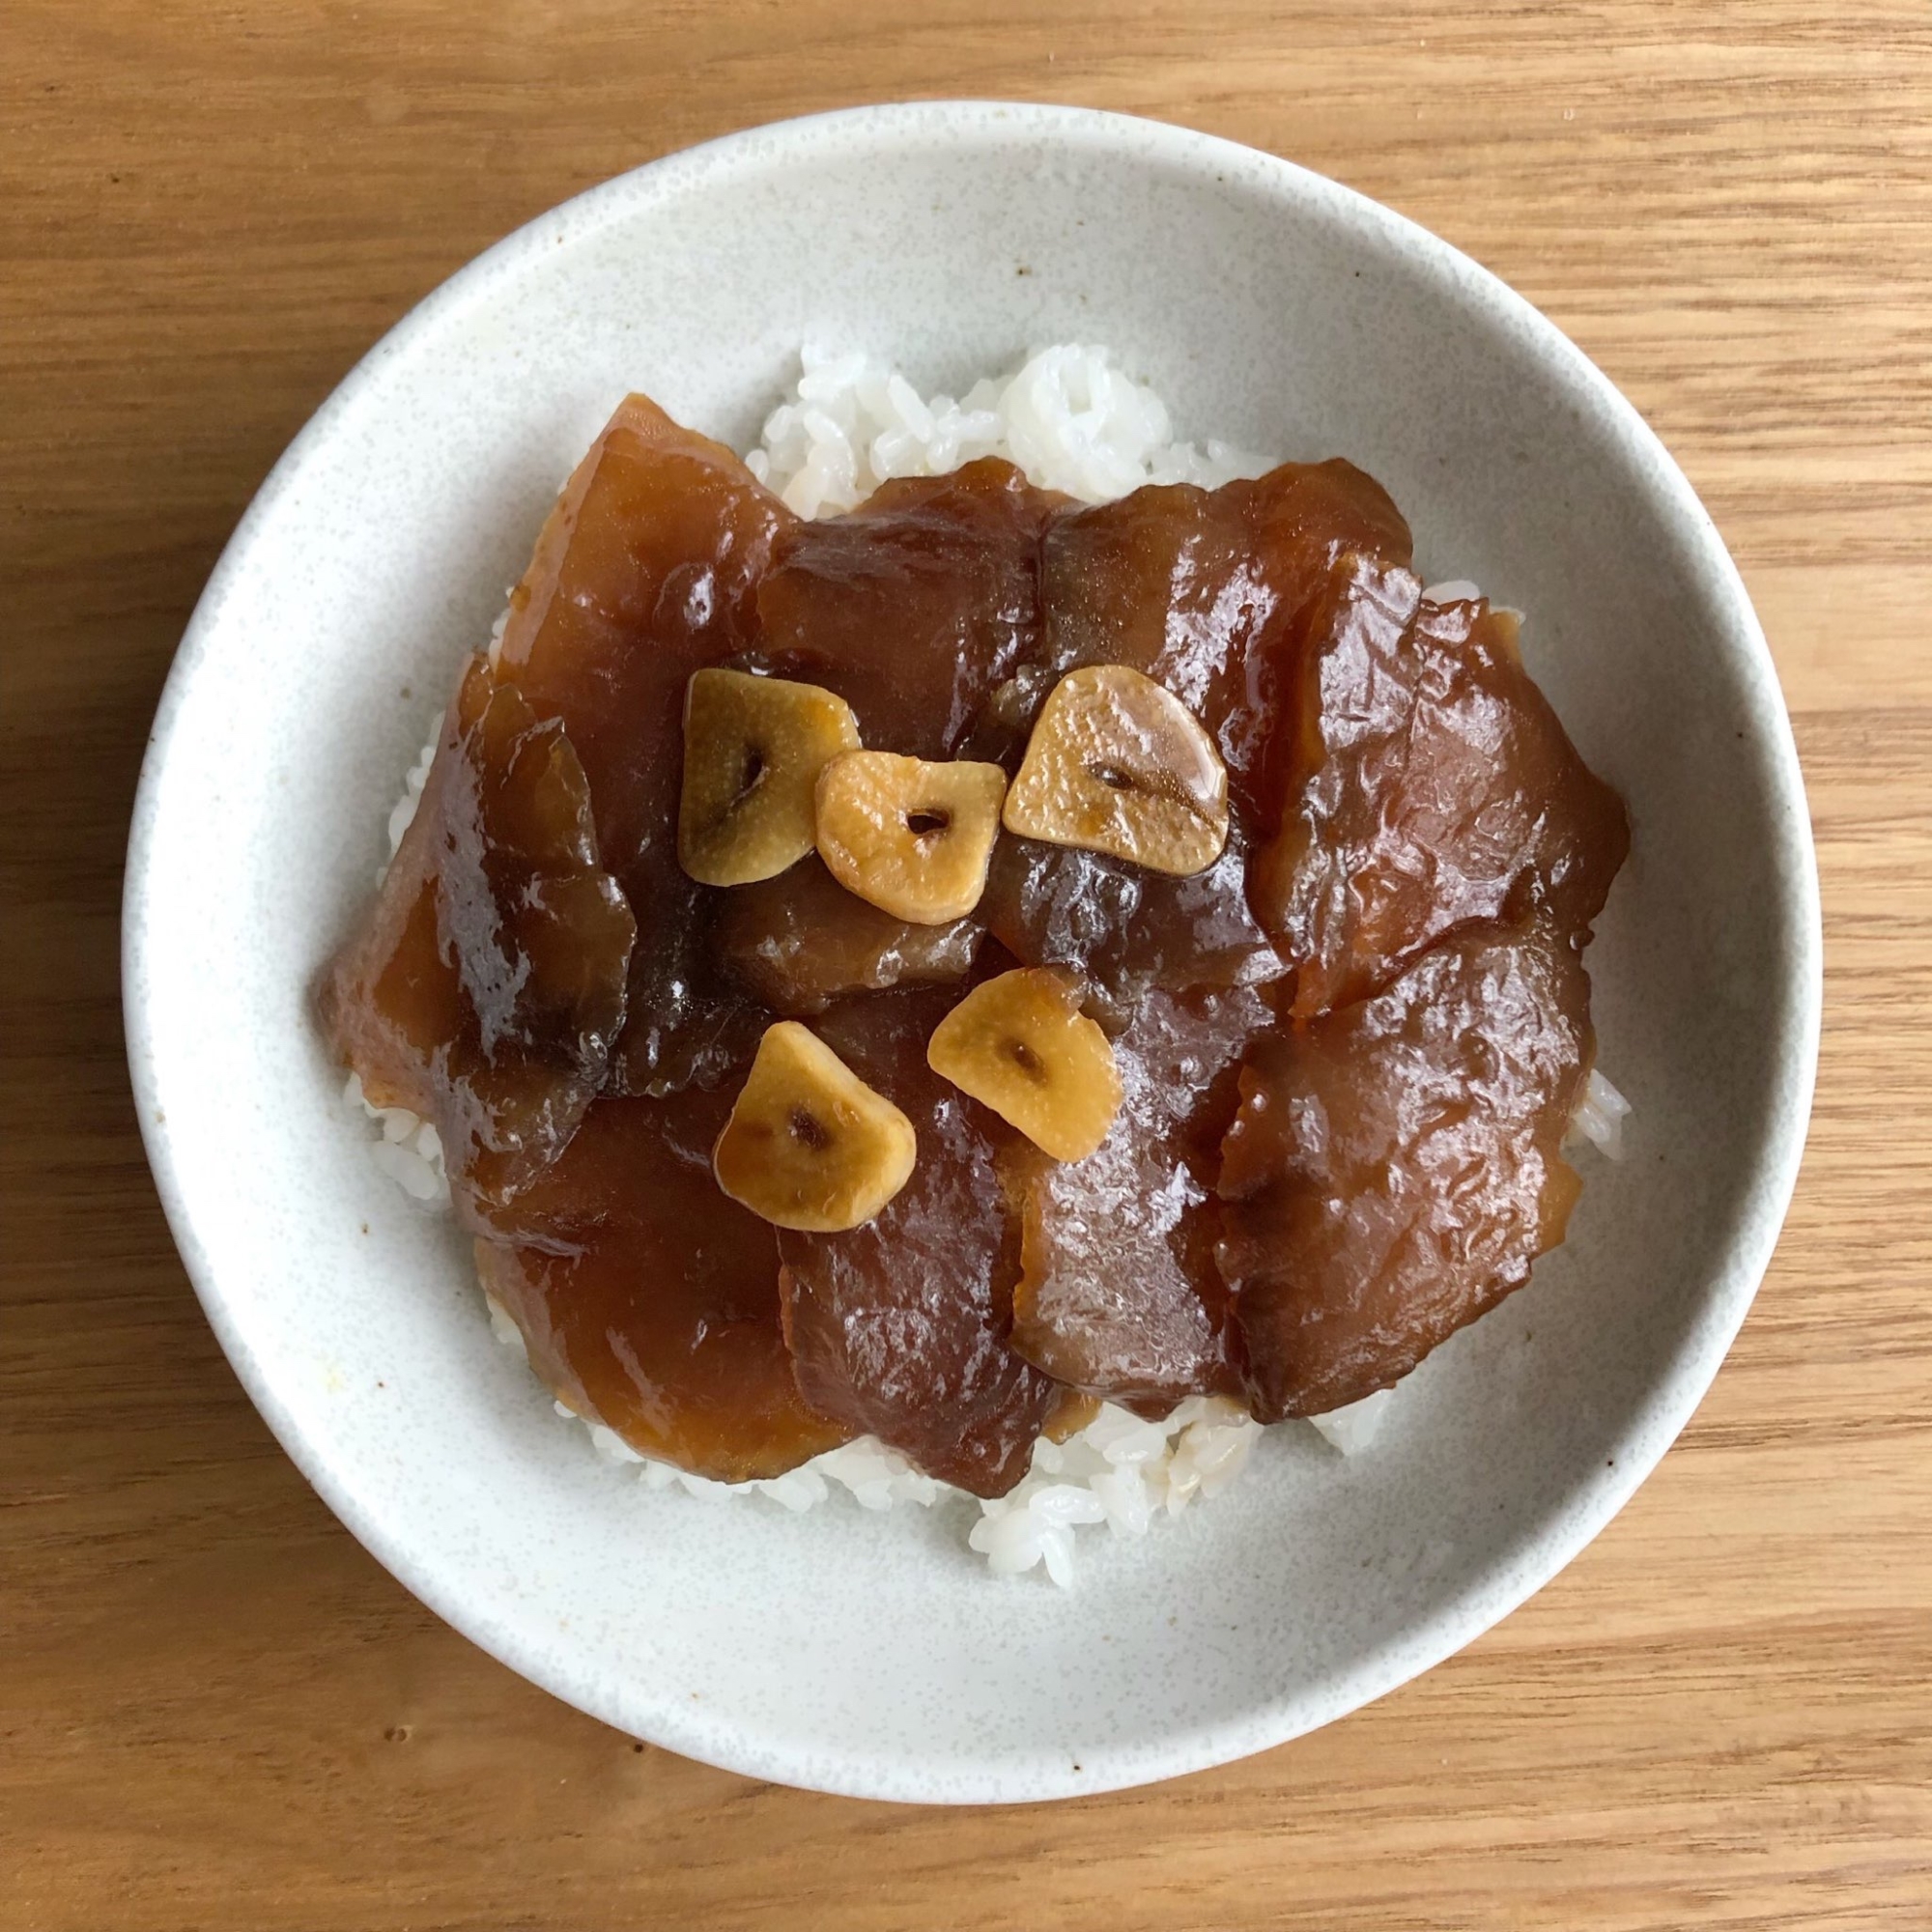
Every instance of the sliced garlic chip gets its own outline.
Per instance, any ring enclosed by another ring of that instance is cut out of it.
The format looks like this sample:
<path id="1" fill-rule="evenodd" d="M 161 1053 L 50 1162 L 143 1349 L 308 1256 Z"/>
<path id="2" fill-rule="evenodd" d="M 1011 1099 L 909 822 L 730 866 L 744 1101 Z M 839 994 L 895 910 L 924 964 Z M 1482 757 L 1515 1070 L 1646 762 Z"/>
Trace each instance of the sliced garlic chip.
<path id="1" fill-rule="evenodd" d="M 768 1028 L 713 1152 L 714 1175 L 724 1192 L 779 1228 L 820 1233 L 849 1230 L 874 1218 L 905 1183 L 916 1162 L 916 1133 L 905 1114 L 854 1074 L 831 1049 L 800 1023 L 785 1020 Z"/>
<path id="2" fill-rule="evenodd" d="M 757 882 L 783 871 L 812 849 L 815 828 L 814 787 L 828 759 L 859 747 L 860 735 L 855 716 L 846 701 L 819 686 L 720 668 L 696 671 L 688 683 L 684 725 L 684 766 L 678 826 L 679 862 L 690 876 L 706 885 L 732 886 Z"/>
<path id="3" fill-rule="evenodd" d="M 1071 671 L 1051 692 L 1034 727 L 1021 767 L 1005 800 L 1004 825 L 1018 836 L 1100 852 L 1165 873 L 1188 876 L 1211 866 L 1225 846 L 1229 826 L 1226 768 L 1208 734 L 1178 698 L 1145 675 L 1123 666 L 1094 666 Z"/>
<path id="4" fill-rule="evenodd" d="M 832 874 L 851 893 L 902 920 L 921 924 L 944 924 L 970 913 L 982 895 L 1008 781 L 999 765 L 967 761 L 934 762 L 881 752 L 852 751 L 834 758 L 821 770 L 816 792 L 817 847 Z"/>
<path id="5" fill-rule="evenodd" d="M 933 1070 L 1001 1116 L 1052 1157 L 1065 1161 L 1081 1159 L 1100 1146 L 1120 1107 L 1123 1089 L 1110 1043 L 1098 1025 L 1080 1011 L 1081 985 L 1075 976 L 1054 967 L 1009 971 L 979 985 L 942 1019 L 928 1042 L 927 1059 Z"/>

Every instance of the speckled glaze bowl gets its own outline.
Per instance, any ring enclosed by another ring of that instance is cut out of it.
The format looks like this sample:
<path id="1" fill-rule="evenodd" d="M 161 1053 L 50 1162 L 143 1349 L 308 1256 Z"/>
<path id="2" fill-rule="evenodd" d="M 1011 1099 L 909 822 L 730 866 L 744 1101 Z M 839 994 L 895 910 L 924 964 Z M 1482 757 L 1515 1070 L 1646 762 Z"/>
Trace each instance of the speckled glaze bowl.
<path id="1" fill-rule="evenodd" d="M 1472 262 L 1382 208 L 1275 158 L 1171 127 L 1069 109 L 945 103 L 854 111 L 749 132 L 627 174 L 538 219 L 452 278 L 371 352 L 292 446 L 242 521 L 195 613 L 160 705 L 134 821 L 126 893 L 126 1007 L 134 1085 L 160 1196 L 211 1321 L 273 1432 L 342 1520 L 408 1587 L 475 1641 L 555 1694 L 638 1736 L 753 1776 L 915 1802 L 1035 1800 L 1151 1780 L 1254 1752 L 1343 1715 L 1450 1655 L 1545 1583 L 1605 1524 L 1684 1426 L 1736 1332 L 1771 1253 L 1800 1157 L 1816 1052 L 1821 957 L 1815 878 L 1800 776 L 1770 658 L 1736 571 L 1686 480 L 1630 405 L 1554 327 Z M 1300 1425 L 1271 1432 L 1240 1485 L 1134 1544 L 1090 1532 L 1073 1590 L 987 1576 L 954 1512 L 813 1512 L 652 1492 L 593 1455 L 485 1323 L 463 1241 L 383 1180 L 343 1115 L 304 990 L 369 889 L 400 775 L 522 566 L 557 482 L 628 387 L 739 447 L 751 441 L 808 341 L 894 356 L 928 390 L 1065 338 L 1105 342 L 1170 400 L 1179 429 L 1294 458 L 1346 453 L 1385 482 L 1412 521 L 1425 572 L 1473 579 L 1528 613 L 1526 654 L 1585 753 L 1629 798 L 1636 843 L 1591 956 L 1604 1067 L 1636 1103 L 1620 1167 L 1591 1157 L 1571 1238 L 1524 1290 L 1413 1376 L 1374 1448 L 1346 1462 Z"/>

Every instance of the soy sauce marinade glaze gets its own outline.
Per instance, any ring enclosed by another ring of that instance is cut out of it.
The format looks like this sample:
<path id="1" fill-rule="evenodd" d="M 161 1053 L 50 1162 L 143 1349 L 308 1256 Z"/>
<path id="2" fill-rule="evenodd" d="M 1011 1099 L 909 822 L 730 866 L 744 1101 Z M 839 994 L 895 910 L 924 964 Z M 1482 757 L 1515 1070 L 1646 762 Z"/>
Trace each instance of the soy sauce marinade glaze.
<path id="1" fill-rule="evenodd" d="M 467 667 L 417 812 L 372 910 L 320 983 L 323 1027 L 370 1097 L 433 1121 L 481 1275 L 558 1397 L 647 1455 L 725 1481 L 774 1475 L 861 1432 L 985 1497 L 1013 1487 L 1040 1433 L 1075 1426 L 1096 1397 L 1160 1415 L 1189 1394 L 1232 1395 L 1263 1421 L 1326 1410 L 1386 1386 L 1516 1286 L 1561 1235 L 1578 1184 L 1559 1150 L 1594 1053 L 1582 949 L 1629 844 L 1622 805 L 1585 767 L 1520 661 L 1514 619 L 1477 600 L 1427 600 L 1396 505 L 1350 464 L 1294 465 L 1219 489 L 1151 487 L 1097 508 L 1039 491 L 1001 459 L 887 485 L 847 516 L 800 522 L 728 452 L 630 397 L 574 473 L 542 533 L 495 661 Z"/>

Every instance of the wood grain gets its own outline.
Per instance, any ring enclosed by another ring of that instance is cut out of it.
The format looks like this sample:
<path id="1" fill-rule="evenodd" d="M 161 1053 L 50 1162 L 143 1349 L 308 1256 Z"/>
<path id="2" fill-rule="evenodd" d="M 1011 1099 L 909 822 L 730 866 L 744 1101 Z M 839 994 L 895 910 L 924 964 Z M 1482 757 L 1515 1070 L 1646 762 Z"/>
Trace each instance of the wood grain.
<path id="1" fill-rule="evenodd" d="M 222 5 L 10 0 L 0 70 L 0 551 L 11 598 L 0 648 L 0 1925 L 29 1927 L 1066 1926 L 1866 1928 L 1932 1925 L 1932 1179 L 1921 1124 L 1932 1053 L 1932 19 L 1923 1 L 1385 5 L 1154 0 L 774 0 Z M 239 512 L 284 442 L 382 328 L 481 246 L 584 184 L 731 127 L 859 99 L 965 93 L 1069 99 L 1179 120 L 1282 153 L 1388 201 L 1490 264 L 1557 320 L 1644 409 L 1703 492 L 1756 597 L 1791 698 L 1819 837 L 1831 955 L 1824 1062 L 1812 1145 L 1783 1246 L 1732 1359 L 1681 1444 L 1614 1526 L 1558 1581 L 1469 1652 L 1357 1717 L 1258 1760 L 1146 1792 L 1040 1809 L 955 1813 L 874 1807 L 753 1785 L 636 1746 L 528 1688 L 429 1617 L 346 1536 L 284 1460 L 233 1381 L 198 1312 L 151 1193 L 127 1094 L 117 1016 L 116 911 L 125 826 L 151 709 L 192 600 Z"/>

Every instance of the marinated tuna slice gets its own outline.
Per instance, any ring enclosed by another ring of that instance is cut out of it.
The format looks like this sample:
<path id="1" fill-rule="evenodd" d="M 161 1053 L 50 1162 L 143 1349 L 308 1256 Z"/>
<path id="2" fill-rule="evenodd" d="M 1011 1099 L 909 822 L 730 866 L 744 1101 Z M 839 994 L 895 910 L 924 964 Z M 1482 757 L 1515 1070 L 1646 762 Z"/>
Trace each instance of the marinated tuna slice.
<path id="1" fill-rule="evenodd" d="M 1579 1182 L 1559 1151 L 1593 1054 L 1588 980 L 1574 946 L 1543 923 L 1521 931 L 1472 931 L 1430 951 L 1378 996 L 1258 1040 L 1240 1076 L 1241 1108 L 1224 1142 L 1219 1192 L 1224 1203 L 1220 1269 L 1235 1294 L 1254 1414 L 1264 1420 L 1324 1412 L 1390 1385 L 1455 1331 L 1526 1281 L 1533 1259 L 1560 1241 Z"/>
<path id="2" fill-rule="evenodd" d="M 1423 598 L 1404 520 L 1378 485 L 1345 462 L 1291 466 L 1216 490 L 1161 486 L 1091 508 L 1033 487 L 1005 460 L 888 483 L 848 515 L 802 524 L 729 452 L 630 397 L 570 478 L 543 530 L 496 653 L 467 668 L 413 821 L 372 913 L 318 988 L 327 1034 L 375 1103 L 411 1108 L 436 1125 L 482 1277 L 558 1399 L 645 1455 L 727 1482 L 776 1476 L 861 1432 L 983 1498 L 1011 1492 L 1042 1434 L 1076 1432 L 1103 1400 L 1160 1415 L 1193 1395 L 1237 1398 L 1263 1420 L 1333 1409 L 1385 1386 L 1520 1284 L 1562 1233 L 1578 1183 L 1559 1153 L 1593 1051 L 1581 951 L 1629 843 L 1622 805 L 1585 767 L 1520 663 L 1514 620 L 1477 599 Z"/>
<path id="3" fill-rule="evenodd" d="M 1012 465 L 988 457 L 943 477 L 890 480 L 858 509 L 841 517 L 794 525 L 781 537 L 757 598 L 766 652 L 775 668 L 831 688 L 853 704 L 867 747 L 931 759 L 952 756 L 994 687 L 1039 648 L 1038 540 L 1041 528 L 1061 499 L 1033 488 Z"/>
<path id="4" fill-rule="evenodd" d="M 1241 1392 L 1229 1298 L 1214 1260 L 1221 1213 L 1213 1193 L 1221 1141 L 1236 1111 L 1236 1067 L 1250 1042 L 1273 1024 L 1273 1014 L 1254 991 L 1238 989 L 1184 1002 L 1150 992 L 1114 1048 L 1125 1094 L 1112 1129 L 1096 1152 L 1078 1162 L 1054 1163 L 1026 1145 L 1003 1151 L 1002 1165 L 1022 1227 L 1022 1277 L 1014 1293 L 1013 1349 L 1056 1378 L 1082 1392 L 1161 1412 L 1188 1395 Z"/>
<path id="5" fill-rule="evenodd" d="M 756 1040 L 709 972 L 702 927 L 709 895 L 678 865 L 676 834 L 685 692 L 692 671 L 748 651 L 756 640 L 755 590 L 779 536 L 795 520 L 726 449 L 673 423 L 645 398 L 627 399 L 565 487 L 517 591 L 497 662 L 539 716 L 562 722 L 588 777 L 603 859 L 641 917 L 631 969 L 628 1019 L 611 1078 L 617 1091 L 668 1093 L 691 1081 L 713 1085 Z"/>
<path id="6" fill-rule="evenodd" d="M 482 1284 L 517 1323 L 538 1375 L 574 1412 L 612 1429 L 637 1452 L 723 1482 L 775 1476 L 845 1438 L 848 1432 L 806 1408 L 799 1397 L 781 1331 L 775 1230 L 719 1192 L 710 1169 L 710 1147 L 729 1109 L 727 1096 L 693 1091 L 670 1100 L 602 1098 L 592 1107 L 568 1148 L 527 1194 L 493 1217 L 492 1236 L 475 1244 Z"/>
<path id="7" fill-rule="evenodd" d="M 780 1234 L 785 1330 L 801 1393 L 812 1407 L 849 1431 L 871 1433 L 932 1476 L 986 1496 L 1003 1494 L 1026 1474 L 1032 1447 L 1062 1394 L 1051 1378 L 1021 1359 L 1009 1346 L 1018 1241 L 1004 1213 L 995 1153 L 997 1123 L 925 1065 L 926 1039 L 952 1001 L 945 992 L 869 996 L 832 1009 L 813 1028 L 854 1072 L 907 1113 L 918 1134 L 918 1158 L 911 1179 L 873 1222 L 838 1235 Z"/>
<path id="8" fill-rule="evenodd" d="M 1357 558 L 1312 619 L 1296 734 L 1288 765 L 1289 809 L 1279 837 L 1258 853 L 1249 880 L 1254 909 L 1297 969 L 1293 1012 L 1300 1018 L 1368 996 L 1437 938 L 1464 924 L 1545 913 L 1581 943 L 1628 850 L 1628 826 L 1619 798 L 1587 769 L 1520 659 L 1516 619 L 1478 601 L 1430 605 L 1410 573 Z"/>
<path id="9" fill-rule="evenodd" d="M 1408 527 L 1379 485 L 1346 462 L 1282 466 L 1257 481 L 1236 481 L 1211 493 L 1191 485 L 1146 488 L 1115 502 L 1057 518 L 1042 541 L 1041 587 L 1046 615 L 1046 663 L 1055 676 L 1084 665 L 1122 664 L 1143 671 L 1179 697 L 1217 741 L 1237 805 L 1255 805 L 1267 744 L 1292 670 L 1300 617 L 1341 557 L 1357 551 L 1406 564 L 1411 552 Z"/>
<path id="10" fill-rule="evenodd" d="M 976 917 L 934 926 L 907 923 L 860 899 L 837 883 L 819 859 L 812 856 L 773 879 L 732 891 L 719 906 L 712 929 L 714 955 L 734 982 L 775 1013 L 791 1018 L 816 1014 L 843 995 L 915 984 L 962 980 L 969 971 L 985 929 Z"/>
<path id="11" fill-rule="evenodd" d="M 1209 869 L 1182 879 L 1148 871 L 1098 854 L 1008 836 L 996 847 L 979 913 L 1005 948 L 1027 965 L 1065 964 L 1078 968 L 1089 980 L 1092 1010 L 1111 1030 L 1125 1024 L 1137 1000 L 1151 986 L 1176 993 L 1264 982 L 1281 977 L 1288 968 L 1249 909 L 1245 851 L 1236 837 Z"/>
<path id="12" fill-rule="evenodd" d="M 570 741 L 555 721 L 542 721 L 478 659 L 466 670 L 419 806 L 363 928 L 328 967 L 318 993 L 329 1044 L 355 1070 L 372 1103 L 409 1108 L 432 1121 L 441 1140 L 456 1201 L 473 1219 L 479 1204 L 507 1201 L 527 1187 L 566 1143 L 603 1083 L 623 1014 L 635 923 L 621 891 L 601 865 L 585 776 Z"/>

